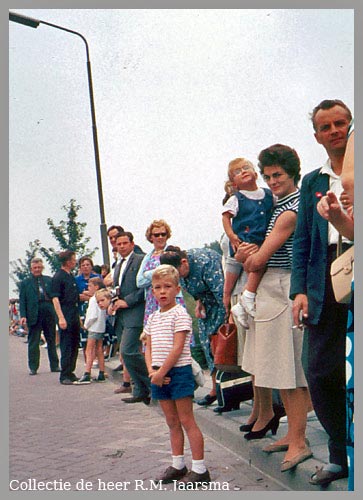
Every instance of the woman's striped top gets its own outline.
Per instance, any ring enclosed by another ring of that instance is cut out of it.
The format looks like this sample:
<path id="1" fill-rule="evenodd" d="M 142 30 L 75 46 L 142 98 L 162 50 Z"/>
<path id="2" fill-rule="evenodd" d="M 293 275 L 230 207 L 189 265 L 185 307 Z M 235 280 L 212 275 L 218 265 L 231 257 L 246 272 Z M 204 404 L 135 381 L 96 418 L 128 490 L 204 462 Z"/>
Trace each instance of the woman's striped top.
<path id="1" fill-rule="evenodd" d="M 270 234 L 279 216 L 288 210 L 297 213 L 300 199 L 300 190 L 298 190 L 277 201 L 270 220 L 266 233 L 266 237 Z M 291 269 L 292 261 L 292 249 L 294 234 L 293 232 L 285 242 L 270 259 L 267 264 L 267 267 Z"/>

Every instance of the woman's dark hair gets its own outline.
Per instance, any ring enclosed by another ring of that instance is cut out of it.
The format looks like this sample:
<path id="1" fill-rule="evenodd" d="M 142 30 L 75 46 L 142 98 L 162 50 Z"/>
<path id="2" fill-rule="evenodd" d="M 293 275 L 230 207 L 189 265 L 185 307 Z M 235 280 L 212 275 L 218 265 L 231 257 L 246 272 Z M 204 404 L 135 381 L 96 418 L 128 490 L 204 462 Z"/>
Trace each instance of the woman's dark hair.
<path id="1" fill-rule="evenodd" d="M 275 144 L 261 151 L 258 157 L 258 164 L 261 174 L 263 175 L 265 167 L 277 165 L 281 167 L 294 181 L 295 187 L 297 184 L 301 177 L 300 172 L 300 160 L 296 151 L 288 146 L 280 144 Z"/>
<path id="2" fill-rule="evenodd" d="M 92 258 L 89 256 L 83 256 L 79 259 L 78 266 L 79 264 L 79 268 L 84 261 L 89 261 L 93 270 L 94 266 Z"/>

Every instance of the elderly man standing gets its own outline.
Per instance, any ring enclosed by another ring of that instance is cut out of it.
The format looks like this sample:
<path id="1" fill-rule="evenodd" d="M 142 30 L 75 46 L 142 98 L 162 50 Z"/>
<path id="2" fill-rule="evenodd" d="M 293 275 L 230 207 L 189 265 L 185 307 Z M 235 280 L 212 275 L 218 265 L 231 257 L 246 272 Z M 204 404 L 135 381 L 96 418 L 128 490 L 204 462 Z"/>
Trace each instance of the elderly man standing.
<path id="1" fill-rule="evenodd" d="M 330 275 L 330 265 L 336 257 L 338 238 L 338 231 L 318 214 L 317 205 L 320 199 L 329 189 L 339 198 L 342 192 L 340 177 L 347 143 L 347 133 L 352 116 L 348 107 L 341 100 L 324 100 L 311 112 L 316 141 L 324 147 L 329 157 L 324 166 L 305 175 L 302 182 L 300 203 L 294 240 L 290 296 L 294 301 L 293 306 L 294 324 L 300 328 L 304 322 L 308 333 L 308 367 L 307 378 L 314 408 L 319 420 L 329 437 L 329 463 L 316 471 L 310 479 L 310 483 L 316 485 L 325 485 L 333 481 L 347 476 L 345 386 L 345 350 L 347 315 L 348 305 L 337 303 L 334 297 Z M 346 240 L 342 247 L 346 249 L 350 242 Z"/>
<path id="2" fill-rule="evenodd" d="M 44 268 L 42 258 L 33 258 L 30 265 L 30 269 L 32 276 L 21 283 L 20 294 L 20 322 L 23 327 L 27 324 L 29 330 L 28 339 L 28 363 L 30 371 L 29 375 L 36 375 L 39 367 L 40 357 L 40 352 L 39 348 L 41 331 L 43 331 L 47 342 L 47 349 L 50 367 L 51 372 L 59 372 L 59 362 L 56 350 L 56 318 L 52 300 L 52 278 L 42 274 Z"/>

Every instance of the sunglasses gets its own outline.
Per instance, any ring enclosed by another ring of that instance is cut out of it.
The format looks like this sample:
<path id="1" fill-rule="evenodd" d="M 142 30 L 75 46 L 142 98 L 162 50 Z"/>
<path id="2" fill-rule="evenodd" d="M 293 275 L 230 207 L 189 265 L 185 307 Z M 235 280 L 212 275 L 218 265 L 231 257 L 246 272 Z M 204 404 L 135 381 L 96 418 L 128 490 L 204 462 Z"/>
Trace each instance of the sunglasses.
<path id="1" fill-rule="evenodd" d="M 163 232 L 159 233 L 152 233 L 152 236 L 157 237 L 166 237 L 167 235 L 167 233 L 166 232 Z"/>

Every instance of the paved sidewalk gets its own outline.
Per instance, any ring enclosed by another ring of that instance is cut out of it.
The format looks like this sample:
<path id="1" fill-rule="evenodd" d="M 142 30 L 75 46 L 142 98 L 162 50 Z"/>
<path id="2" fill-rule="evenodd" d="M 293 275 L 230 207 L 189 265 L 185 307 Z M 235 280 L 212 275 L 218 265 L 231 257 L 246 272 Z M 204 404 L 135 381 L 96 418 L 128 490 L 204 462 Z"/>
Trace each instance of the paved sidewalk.
<path id="1" fill-rule="evenodd" d="M 327 435 L 316 418 L 307 422 L 307 434 L 313 454 L 312 458 L 300 464 L 294 470 L 281 473 L 280 468 L 284 453 L 276 453 L 268 454 L 261 451 L 264 446 L 280 439 L 287 431 L 287 423 L 281 423 L 275 437 L 268 433 L 266 437 L 260 440 L 247 441 L 239 430 L 239 426 L 246 421 L 251 411 L 252 401 L 239 404 L 241 409 L 220 414 L 213 413 L 213 409 L 217 406 L 217 401 L 208 407 L 194 406 L 194 412 L 199 425 L 204 435 L 212 438 L 270 477 L 282 484 L 287 490 L 316 492 L 323 491 L 347 491 L 347 479 L 343 479 L 333 482 L 326 487 L 318 487 L 309 484 L 309 480 L 316 466 L 320 467 L 328 461 Z M 205 371 L 206 382 L 204 387 L 198 389 L 195 393 L 195 399 L 200 399 L 211 390 L 212 384 L 209 372 Z M 111 377 L 120 378 L 119 374 L 111 370 L 120 364 L 116 358 L 111 358 L 108 367 Z"/>
<path id="2" fill-rule="evenodd" d="M 107 363 L 110 378 L 105 382 L 79 386 L 61 386 L 58 374 L 49 372 L 46 348 L 41 347 L 41 366 L 36 376 L 29 376 L 27 365 L 27 346 L 22 338 L 9 336 L 9 478 L 12 491 L 38 491 L 45 487 L 58 491 L 117 491 L 130 491 L 157 488 L 152 480 L 170 464 L 170 451 L 168 430 L 158 406 L 139 403 L 131 405 L 123 403 L 120 396 L 114 394 L 119 375 L 114 379 L 112 369 L 119 363 L 116 357 Z M 205 437 L 205 458 L 215 487 L 232 491 L 286 491 L 287 487 L 251 465 L 246 458 L 223 445 L 206 432 Z M 81 375 L 84 368 L 83 355 L 80 349 L 76 374 Z M 189 467 L 191 462 L 190 451 L 186 441 L 186 460 Z M 174 485 L 161 485 L 166 490 L 173 490 Z M 212 411 L 202 409 L 199 413 Z"/>

